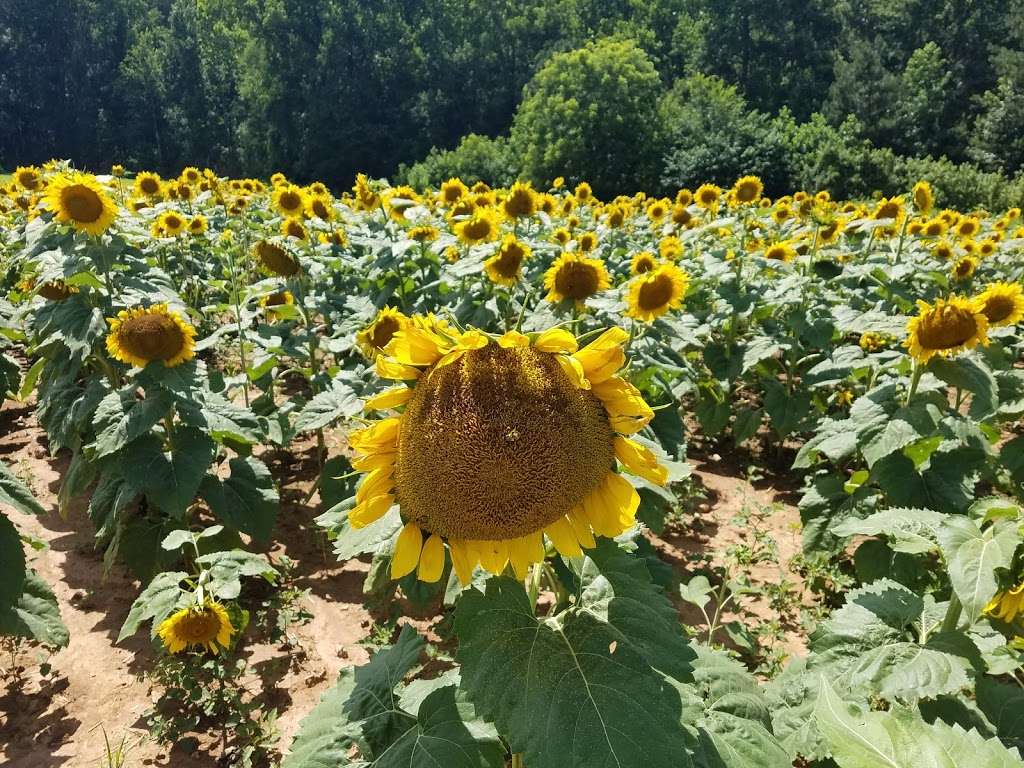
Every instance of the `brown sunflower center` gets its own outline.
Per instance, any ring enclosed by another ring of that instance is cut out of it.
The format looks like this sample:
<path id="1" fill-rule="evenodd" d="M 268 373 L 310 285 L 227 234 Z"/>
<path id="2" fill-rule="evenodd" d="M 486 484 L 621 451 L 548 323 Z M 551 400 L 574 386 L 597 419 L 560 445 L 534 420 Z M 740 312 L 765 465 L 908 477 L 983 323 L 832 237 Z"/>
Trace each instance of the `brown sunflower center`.
<path id="1" fill-rule="evenodd" d="M 524 190 L 518 190 L 507 198 L 505 205 L 505 209 L 509 216 L 517 217 L 528 216 L 534 212 L 534 201 L 532 195 L 528 192 Z"/>
<path id="2" fill-rule="evenodd" d="M 289 211 L 298 209 L 301 205 L 301 199 L 299 195 L 292 191 L 283 191 L 279 198 L 279 203 L 282 208 Z"/>
<path id="3" fill-rule="evenodd" d="M 637 259 L 635 266 L 636 274 L 643 274 L 649 272 L 654 269 L 655 264 L 652 257 L 646 256 Z"/>
<path id="4" fill-rule="evenodd" d="M 482 240 L 490 236 L 491 232 L 491 224 L 487 219 L 481 218 L 472 219 L 465 224 L 463 231 L 466 237 L 472 240 Z"/>
<path id="5" fill-rule="evenodd" d="M 752 182 L 744 182 L 737 187 L 736 192 L 736 197 L 739 202 L 750 202 L 754 200 L 758 193 L 757 185 Z"/>
<path id="6" fill-rule="evenodd" d="M 401 327 L 399 320 L 391 316 L 387 316 L 382 318 L 374 325 L 372 333 L 372 343 L 375 348 L 383 348 L 390 342 L 394 335 Z"/>
<path id="7" fill-rule="evenodd" d="M 517 245 L 513 245 L 505 248 L 500 251 L 496 260 L 493 264 L 494 268 L 503 278 L 510 279 L 518 275 L 524 257 L 524 253 L 521 247 Z"/>
<path id="8" fill-rule="evenodd" d="M 136 357 L 149 361 L 164 361 L 172 359 L 181 352 L 186 342 L 184 334 L 172 318 L 165 314 L 153 312 L 139 315 L 126 320 L 117 331 L 117 338 L 120 346 Z"/>
<path id="9" fill-rule="evenodd" d="M 985 315 L 989 322 L 994 324 L 1003 321 L 1013 313 L 1016 307 L 1015 303 L 1012 298 L 1004 295 L 996 294 L 987 297 L 981 311 Z"/>
<path id="10" fill-rule="evenodd" d="M 977 323 L 972 313 L 958 306 L 946 305 L 933 311 L 921 320 L 918 330 L 918 339 L 923 348 L 931 350 L 940 350 L 956 348 L 971 339 L 977 332 Z"/>
<path id="11" fill-rule="evenodd" d="M 298 263 L 281 247 L 273 243 L 263 241 L 257 247 L 257 254 L 262 264 L 273 273 L 279 276 L 288 277 L 294 275 L 298 272 Z"/>
<path id="12" fill-rule="evenodd" d="M 87 186 L 80 184 L 73 184 L 61 190 L 61 204 L 71 218 L 78 222 L 85 223 L 91 223 L 97 221 L 103 213 L 103 205 L 98 194 Z"/>
<path id="13" fill-rule="evenodd" d="M 670 276 L 665 274 L 659 274 L 651 279 L 645 280 L 640 287 L 637 300 L 640 308 L 649 311 L 659 309 L 665 306 L 671 301 L 673 293 L 673 282 Z"/>
<path id="14" fill-rule="evenodd" d="M 139 188 L 147 195 L 155 195 L 159 190 L 159 184 L 154 178 L 146 177 L 141 179 Z"/>
<path id="15" fill-rule="evenodd" d="M 207 643 L 213 641 L 219 633 L 221 627 L 220 619 L 213 610 L 206 608 L 198 608 L 190 611 L 182 618 L 178 626 L 178 633 L 190 643 Z"/>
<path id="16" fill-rule="evenodd" d="M 579 301 L 596 293 L 600 283 L 599 274 L 596 268 L 588 263 L 576 261 L 570 261 L 561 266 L 555 276 L 555 287 L 557 291 L 568 298 Z"/>
<path id="17" fill-rule="evenodd" d="M 401 420 L 396 475 L 397 492 L 403 513 L 426 530 L 457 539 L 499 540 L 520 537 L 549 525 L 568 512 L 604 479 L 613 461 L 613 434 L 601 402 L 589 391 L 576 389 L 553 355 L 526 348 L 507 349 L 490 345 L 468 352 L 455 363 L 430 371 L 418 384 Z"/>

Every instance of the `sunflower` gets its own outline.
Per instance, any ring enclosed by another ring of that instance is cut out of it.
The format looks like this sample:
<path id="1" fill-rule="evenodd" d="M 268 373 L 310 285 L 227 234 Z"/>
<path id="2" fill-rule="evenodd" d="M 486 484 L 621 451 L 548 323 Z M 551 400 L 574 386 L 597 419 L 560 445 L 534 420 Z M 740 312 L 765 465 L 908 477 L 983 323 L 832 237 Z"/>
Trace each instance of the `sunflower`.
<path id="1" fill-rule="evenodd" d="M 436 227 L 425 225 L 410 228 L 407 233 L 408 237 L 412 240 L 422 244 L 432 242 L 440 236 L 440 232 Z"/>
<path id="2" fill-rule="evenodd" d="M 605 222 L 610 229 L 617 229 L 623 226 L 627 215 L 625 207 L 617 205 L 611 205 L 606 210 Z"/>
<path id="3" fill-rule="evenodd" d="M 162 213 L 157 222 L 162 234 L 166 236 L 173 237 L 180 235 L 187 229 L 188 222 L 178 211 L 169 210 Z"/>
<path id="4" fill-rule="evenodd" d="M 627 316 L 649 323 L 669 310 L 680 307 L 689 280 L 686 274 L 674 264 L 666 263 L 633 280 L 627 294 Z"/>
<path id="5" fill-rule="evenodd" d="M 181 181 L 185 182 L 186 184 L 193 185 L 198 183 L 202 179 L 202 175 L 197 167 L 190 166 L 183 169 L 179 177 Z"/>
<path id="6" fill-rule="evenodd" d="M 280 245 L 271 241 L 261 240 L 255 246 L 254 252 L 257 259 L 268 271 L 280 277 L 291 277 L 298 273 L 300 266 L 297 258 Z"/>
<path id="7" fill-rule="evenodd" d="M 955 231 L 958 237 L 965 239 L 973 237 L 980 229 L 980 220 L 976 217 L 963 217 L 955 224 Z"/>
<path id="8" fill-rule="evenodd" d="M 980 256 L 985 257 L 993 255 L 998 249 L 998 242 L 992 238 L 987 238 L 978 243 L 978 252 Z"/>
<path id="9" fill-rule="evenodd" d="M 892 338 L 888 334 L 872 331 L 868 331 L 861 334 L 858 343 L 861 349 L 869 353 L 878 351 L 885 348 L 892 342 Z"/>
<path id="10" fill-rule="evenodd" d="M 594 250 L 597 246 L 599 241 L 595 232 L 581 232 L 577 238 L 577 250 L 581 253 L 588 253 Z"/>
<path id="11" fill-rule="evenodd" d="M 460 240 L 467 245 L 473 245 L 494 240 L 498 236 L 500 225 L 498 217 L 492 210 L 482 209 L 476 211 L 471 217 L 455 225 L 455 232 Z"/>
<path id="12" fill-rule="evenodd" d="M 513 234 L 506 234 L 497 252 L 484 263 L 485 272 L 490 280 L 499 285 L 510 286 L 515 284 L 522 276 L 522 264 L 531 256 L 531 249 L 523 243 L 517 240 Z"/>
<path id="13" fill-rule="evenodd" d="M 717 210 L 719 202 L 722 192 L 721 188 L 713 184 L 704 184 L 697 189 L 694 196 L 694 200 L 698 207 L 709 211 L 713 211 Z"/>
<path id="14" fill-rule="evenodd" d="M 502 209 L 506 217 L 512 219 L 532 216 L 536 210 L 537 201 L 535 193 L 530 183 L 516 182 L 508 191 L 506 196 L 502 203 Z"/>
<path id="15" fill-rule="evenodd" d="M 966 280 L 972 277 L 978 265 L 978 260 L 972 256 L 968 255 L 961 258 L 954 263 L 951 269 L 951 276 L 956 280 L 961 281 Z"/>
<path id="16" fill-rule="evenodd" d="M 176 654 L 192 647 L 204 648 L 216 654 L 222 649 L 227 649 L 235 632 L 227 612 L 223 605 L 212 600 L 207 600 L 201 605 L 193 605 L 178 611 L 167 618 L 158 626 L 157 633 L 169 653 Z"/>
<path id="17" fill-rule="evenodd" d="M 646 209 L 646 215 L 653 225 L 659 223 L 668 215 L 670 209 L 668 200 L 658 199 L 649 203 Z"/>
<path id="18" fill-rule="evenodd" d="M 683 252 L 683 247 L 682 243 L 678 237 L 673 235 L 663 238 L 659 243 L 659 253 L 662 258 L 668 260 L 673 260 L 678 258 Z"/>
<path id="19" fill-rule="evenodd" d="M 986 318 L 990 327 L 997 327 L 1014 325 L 1024 318 L 1024 292 L 1020 283 L 997 282 L 988 286 L 984 292 L 978 296 L 976 300 L 981 312 Z"/>
<path id="20" fill-rule="evenodd" d="M 123 177 L 125 173 L 125 169 L 123 165 L 119 164 L 114 164 L 111 168 L 111 175 L 117 178 Z"/>
<path id="21" fill-rule="evenodd" d="M 556 229 L 552 232 L 551 239 L 554 242 L 564 246 L 571 240 L 571 233 L 567 228 L 561 227 Z"/>
<path id="22" fill-rule="evenodd" d="M 548 293 L 545 300 L 555 303 L 570 299 L 580 305 L 587 298 L 610 287 L 609 273 L 601 259 L 584 257 L 574 253 L 564 253 L 556 259 L 544 275 L 544 286 Z"/>
<path id="23" fill-rule="evenodd" d="M 308 186 L 309 193 L 313 196 L 320 198 L 330 198 L 330 193 L 328 188 L 322 181 L 316 181 Z"/>
<path id="24" fill-rule="evenodd" d="M 56 220 L 71 225 L 74 229 L 94 235 L 101 235 L 113 222 L 117 213 L 117 206 L 93 176 L 74 172 L 57 176 L 48 183 L 45 195 L 45 203 L 53 213 Z"/>
<path id="25" fill-rule="evenodd" d="M 306 193 L 301 187 L 290 183 L 277 186 L 271 194 L 272 207 L 282 215 L 289 218 L 301 217 L 306 209 L 307 199 Z"/>
<path id="26" fill-rule="evenodd" d="M 934 217 L 926 222 L 922 230 L 922 234 L 928 237 L 942 237 L 946 232 L 948 228 L 947 222 L 938 217 Z"/>
<path id="27" fill-rule="evenodd" d="M 934 257 L 944 260 L 948 260 L 952 258 L 953 254 L 953 246 L 948 241 L 943 239 L 935 243 L 931 250 Z"/>
<path id="28" fill-rule="evenodd" d="M 405 215 L 407 210 L 419 203 L 419 197 L 416 192 L 412 187 L 403 185 L 395 188 L 389 189 L 385 194 L 387 204 L 386 206 L 389 216 L 396 221 L 406 221 Z"/>
<path id="29" fill-rule="evenodd" d="M 356 344 L 368 360 L 375 360 L 383 348 L 387 346 L 397 332 L 407 327 L 411 320 L 398 309 L 387 307 L 380 309 L 372 322 L 356 334 Z"/>
<path id="30" fill-rule="evenodd" d="M 110 356 L 126 364 L 142 368 L 154 361 L 162 361 L 167 368 L 175 367 L 193 358 L 195 329 L 165 304 L 158 304 L 148 307 L 140 307 L 120 311 L 116 318 L 107 318 L 110 327 L 106 340 L 107 351 Z"/>
<path id="31" fill-rule="evenodd" d="M 927 181 L 921 180 L 914 185 L 912 192 L 912 197 L 915 207 L 919 213 L 927 215 L 931 210 L 934 204 L 934 195 L 931 186 Z"/>
<path id="32" fill-rule="evenodd" d="M 676 204 L 685 207 L 689 206 L 693 201 L 693 194 L 690 189 L 683 188 L 677 192 L 675 200 Z"/>
<path id="33" fill-rule="evenodd" d="M 260 298 L 258 305 L 264 309 L 268 320 L 275 320 L 282 316 L 281 312 L 274 309 L 284 306 L 293 306 L 295 302 L 293 294 L 287 290 L 282 290 L 267 295 Z"/>
<path id="34" fill-rule="evenodd" d="M 33 166 L 18 166 L 13 175 L 15 182 L 23 189 L 29 191 L 35 191 L 40 189 L 43 183 L 43 179 L 40 170 Z"/>
<path id="35" fill-rule="evenodd" d="M 77 287 L 67 285 L 63 279 L 56 279 L 44 282 L 37 287 L 37 294 L 50 301 L 63 301 L 79 291 Z"/>
<path id="36" fill-rule="evenodd" d="M 142 196 L 152 198 L 157 196 L 161 193 L 162 185 L 161 179 L 158 174 L 151 172 L 145 171 L 140 173 L 135 177 L 134 188 L 136 196 Z"/>
<path id="37" fill-rule="evenodd" d="M 904 343 L 910 354 L 918 363 L 925 364 L 934 356 L 948 356 L 980 344 L 987 345 L 988 320 L 976 301 L 952 295 L 949 299 L 938 299 L 933 306 L 922 300 L 918 300 L 918 315 L 910 319 L 907 325 L 908 337 Z"/>
<path id="38" fill-rule="evenodd" d="M 306 243 L 308 237 L 308 232 L 303 222 L 295 218 L 287 217 L 282 221 L 281 228 L 281 233 L 283 236 L 293 238 Z"/>
<path id="39" fill-rule="evenodd" d="M 644 274 L 650 272 L 656 268 L 658 264 L 653 254 L 649 251 L 640 251 L 633 255 L 630 264 L 630 271 L 634 276 Z"/>
<path id="40" fill-rule="evenodd" d="M 208 221 L 206 217 L 202 215 L 195 215 L 188 224 L 188 229 L 191 234 L 196 235 L 200 235 L 206 233 L 208 229 Z"/>
<path id="41" fill-rule="evenodd" d="M 382 377 L 418 381 L 414 388 L 400 386 L 385 391 L 367 403 L 368 410 L 404 409 L 348 436 L 357 470 L 367 473 L 356 493 L 356 505 L 349 513 L 349 524 L 358 529 L 378 520 L 397 502 L 404 524 L 397 540 L 391 566 L 393 579 L 415 572 L 419 581 L 437 582 L 444 572 L 446 542 L 455 574 L 462 584 L 469 584 L 476 566 L 498 575 L 510 564 L 517 578 L 524 579 L 531 564 L 545 560 L 545 536 L 563 556 L 576 556 L 596 544 L 595 535 L 613 537 L 634 526 L 639 497 L 632 484 L 616 470 L 616 458 L 622 467 L 660 485 L 667 481 L 667 472 L 650 449 L 628 437 L 646 425 L 654 415 L 638 390 L 615 373 L 625 364 L 626 332 L 613 327 L 582 350 L 570 332 L 556 328 L 531 337 L 512 331 L 495 340 L 474 329 L 463 333 L 416 325 L 399 332 L 388 346 L 388 357 L 378 359 L 377 370 Z"/>
<path id="42" fill-rule="evenodd" d="M 331 199 L 327 196 L 323 195 L 312 195 L 307 198 L 307 214 L 311 217 L 317 218 L 325 222 L 329 222 L 333 220 L 335 214 Z"/>
<path id="43" fill-rule="evenodd" d="M 734 183 L 733 190 L 736 201 L 741 204 L 745 204 L 755 202 L 760 198 L 763 192 L 763 184 L 760 178 L 752 175 L 748 175 L 740 178 Z"/>
<path id="44" fill-rule="evenodd" d="M 797 252 L 787 240 L 770 245 L 764 252 L 764 258 L 771 260 L 787 262 L 791 261 L 796 258 Z"/>
<path id="45" fill-rule="evenodd" d="M 582 182 L 576 186 L 574 192 L 575 200 L 584 203 L 593 199 L 593 194 L 591 186 L 586 182 Z"/>
<path id="46" fill-rule="evenodd" d="M 287 179 L 284 173 L 278 171 L 271 175 L 270 180 L 272 187 L 275 187 L 283 185 L 287 183 Z"/>
<path id="47" fill-rule="evenodd" d="M 984 613 L 1006 622 L 1012 622 L 1019 614 L 1024 613 L 1024 581 L 1010 589 L 999 591 L 984 608 Z"/>
<path id="48" fill-rule="evenodd" d="M 438 196 L 440 201 L 443 205 L 450 206 L 459 201 L 469 193 L 469 189 L 459 178 L 453 177 L 447 181 L 442 182 Z"/>
<path id="49" fill-rule="evenodd" d="M 838 240 L 844 229 L 845 225 L 845 220 L 840 217 L 832 217 L 824 224 L 819 227 L 817 236 L 819 244 L 831 244 Z"/>
<path id="50" fill-rule="evenodd" d="M 902 197 L 888 198 L 883 197 L 879 202 L 871 217 L 876 220 L 902 220 L 904 209 L 903 207 L 904 203 Z"/>

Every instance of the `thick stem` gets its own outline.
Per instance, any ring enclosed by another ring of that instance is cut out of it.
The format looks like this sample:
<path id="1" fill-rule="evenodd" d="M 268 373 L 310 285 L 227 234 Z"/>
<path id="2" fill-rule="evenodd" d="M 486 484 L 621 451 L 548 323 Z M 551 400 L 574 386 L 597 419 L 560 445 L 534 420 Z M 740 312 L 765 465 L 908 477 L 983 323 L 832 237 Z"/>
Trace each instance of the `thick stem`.
<path id="1" fill-rule="evenodd" d="M 913 363 L 913 369 L 910 386 L 908 390 L 905 402 L 905 405 L 908 405 L 916 393 L 920 379 L 923 373 L 923 367 L 915 360 Z"/>
<path id="2" fill-rule="evenodd" d="M 958 597 L 955 592 L 951 596 L 949 604 L 941 626 L 941 632 L 947 632 L 955 631 L 959 622 L 962 611 L 962 606 Z"/>

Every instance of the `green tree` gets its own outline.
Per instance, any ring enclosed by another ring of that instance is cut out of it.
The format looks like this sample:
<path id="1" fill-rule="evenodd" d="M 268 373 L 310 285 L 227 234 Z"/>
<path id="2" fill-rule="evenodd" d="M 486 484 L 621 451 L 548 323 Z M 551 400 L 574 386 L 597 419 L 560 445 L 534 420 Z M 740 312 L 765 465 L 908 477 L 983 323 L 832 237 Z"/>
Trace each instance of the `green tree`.
<path id="1" fill-rule="evenodd" d="M 528 84 L 526 95 L 515 116 L 511 134 L 513 152 L 521 161 L 523 175 L 541 185 L 560 175 L 572 182 L 587 180 L 598 194 L 605 196 L 638 189 L 651 189 L 655 185 L 662 144 L 657 105 L 662 95 L 661 80 L 647 55 L 631 40 L 603 39 L 571 52 L 554 55 Z"/>
<path id="2" fill-rule="evenodd" d="M 952 142 L 950 116 L 952 104 L 949 100 L 952 78 L 941 50 L 934 42 L 929 42 L 911 55 L 901 77 L 897 114 L 900 131 L 893 141 L 894 148 L 908 155 L 921 154 L 939 155 Z"/>
<path id="3" fill-rule="evenodd" d="M 996 88 L 985 93 L 979 99 L 982 108 L 970 137 L 970 151 L 972 158 L 988 170 L 996 170 L 1012 176 L 1024 170 L 1024 94 L 1024 87 L 1007 78 L 1002 78 Z"/>

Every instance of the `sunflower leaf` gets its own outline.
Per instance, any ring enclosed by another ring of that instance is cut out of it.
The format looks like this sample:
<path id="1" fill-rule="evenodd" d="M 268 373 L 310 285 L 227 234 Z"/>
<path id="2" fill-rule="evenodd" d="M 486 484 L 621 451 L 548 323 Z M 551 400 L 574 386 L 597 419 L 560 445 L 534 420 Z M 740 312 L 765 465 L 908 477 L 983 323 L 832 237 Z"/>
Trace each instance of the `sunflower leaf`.
<path id="1" fill-rule="evenodd" d="M 29 638 L 45 644 L 64 648 L 69 643 L 69 633 L 60 616 L 60 612 L 55 595 L 43 579 L 34 570 L 26 569 L 20 595 L 16 601 L 9 604 L 0 603 L 0 635 L 9 635 Z"/>
<path id="2" fill-rule="evenodd" d="M 183 592 L 180 583 L 189 576 L 184 572 L 162 572 L 157 575 L 134 601 L 117 638 L 117 643 L 134 634 L 142 623 L 148 619 L 153 619 L 153 635 L 161 621 L 173 612 Z"/>
<path id="3" fill-rule="evenodd" d="M 968 518 L 950 516 L 939 530 L 938 535 L 949 570 L 950 581 L 961 603 L 966 619 L 972 623 L 980 617 L 986 605 L 998 589 L 996 569 L 1008 569 L 1019 541 L 1016 524 L 992 525 L 983 532 L 974 521 Z"/>
<path id="4" fill-rule="evenodd" d="M 232 458 L 229 463 L 231 474 L 227 479 L 223 480 L 211 474 L 206 474 L 199 485 L 198 493 L 208 504 L 211 512 L 221 521 L 233 529 L 248 534 L 261 541 L 268 540 L 275 523 L 279 507 L 279 495 L 270 472 L 263 462 L 251 456 Z"/>
<path id="5" fill-rule="evenodd" d="M 339 419 L 352 417 L 362 410 L 363 404 L 353 389 L 343 382 L 337 379 L 332 382 L 331 388 L 316 395 L 305 405 L 297 417 L 294 426 L 295 430 L 299 432 L 306 432 L 324 428 Z"/>

